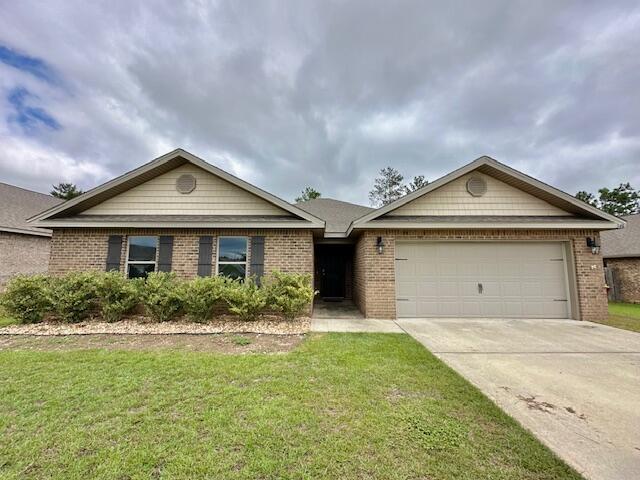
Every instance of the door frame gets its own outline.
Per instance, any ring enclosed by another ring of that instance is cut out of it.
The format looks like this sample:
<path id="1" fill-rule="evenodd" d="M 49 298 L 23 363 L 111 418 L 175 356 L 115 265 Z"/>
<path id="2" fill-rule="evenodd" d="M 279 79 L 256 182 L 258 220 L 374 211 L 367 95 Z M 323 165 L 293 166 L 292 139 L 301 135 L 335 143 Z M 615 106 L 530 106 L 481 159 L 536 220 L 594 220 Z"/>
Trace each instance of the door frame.
<path id="1" fill-rule="evenodd" d="M 558 240 L 550 239 L 521 240 L 513 239 L 506 240 L 494 239 L 419 239 L 408 239 L 396 238 L 394 248 L 399 244 L 416 244 L 439 243 L 443 244 L 460 243 L 494 243 L 498 244 L 503 243 L 525 244 L 546 243 L 561 243 L 564 263 L 564 280 L 567 297 L 567 319 L 571 319 L 578 320 L 580 315 L 574 253 L 571 240 L 567 239 L 562 239 Z M 396 266 L 397 260 L 397 253 L 394 249 L 394 286 L 395 290 L 394 295 L 396 318 L 400 318 L 398 315 L 398 278 Z"/>

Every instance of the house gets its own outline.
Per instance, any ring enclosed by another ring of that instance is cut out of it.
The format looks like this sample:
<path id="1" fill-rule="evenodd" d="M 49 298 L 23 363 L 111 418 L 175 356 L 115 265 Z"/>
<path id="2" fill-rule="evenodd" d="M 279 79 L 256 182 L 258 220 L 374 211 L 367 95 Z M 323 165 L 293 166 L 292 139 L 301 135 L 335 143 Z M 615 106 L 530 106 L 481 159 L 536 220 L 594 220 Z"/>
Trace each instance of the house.
<path id="1" fill-rule="evenodd" d="M 367 318 L 420 317 L 482 317 L 599 319 L 608 314 L 601 255 L 592 247 L 602 230 L 620 228 L 624 222 L 539 181 L 485 156 L 382 208 L 371 209 L 328 199 L 295 206 L 215 167 L 180 148 L 31 219 L 33 225 L 53 230 L 49 270 L 54 275 L 73 270 L 119 270 L 130 277 L 144 276 L 149 271 L 173 271 L 185 278 L 219 273 L 233 277 L 260 276 L 274 270 L 315 274 L 321 297 L 336 299 L 349 295 Z"/>
<path id="2" fill-rule="evenodd" d="M 25 274 L 46 273 L 48 268 L 51 231 L 27 223 L 27 218 L 46 209 L 61 203 L 60 199 L 44 194 L 28 190 L 0 182 L 0 286 L 12 277 L 19 274 Z"/>
<path id="3" fill-rule="evenodd" d="M 614 300 L 633 303 L 640 303 L 640 214 L 621 217 L 626 221 L 626 227 L 621 230 L 615 230 L 602 232 L 601 239 L 601 248 L 605 266 L 611 271 L 612 295 Z"/>

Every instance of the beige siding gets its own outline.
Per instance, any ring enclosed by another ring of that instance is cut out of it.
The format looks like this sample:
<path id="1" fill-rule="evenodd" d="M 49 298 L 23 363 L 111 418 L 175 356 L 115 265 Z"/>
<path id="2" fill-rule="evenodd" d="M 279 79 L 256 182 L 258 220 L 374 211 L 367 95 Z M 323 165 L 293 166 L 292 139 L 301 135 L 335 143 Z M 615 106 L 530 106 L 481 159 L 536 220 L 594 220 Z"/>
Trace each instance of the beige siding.
<path id="1" fill-rule="evenodd" d="M 287 212 L 259 197 L 236 186 L 193 165 L 183 165 L 167 173 L 133 188 L 83 212 L 83 214 L 177 214 L 210 215 L 287 215 Z M 196 176 L 196 189 L 189 194 L 181 194 L 175 190 L 175 181 L 181 175 L 188 173 Z"/>
<path id="2" fill-rule="evenodd" d="M 565 216 L 570 214 L 534 196 L 520 190 L 490 176 L 473 172 L 474 173 L 463 176 L 394 210 L 386 215 L 404 216 L 419 215 L 516 215 L 545 216 Z M 482 197 L 475 197 L 469 194 L 466 189 L 466 182 L 473 175 L 479 175 L 487 181 L 487 191 Z"/>

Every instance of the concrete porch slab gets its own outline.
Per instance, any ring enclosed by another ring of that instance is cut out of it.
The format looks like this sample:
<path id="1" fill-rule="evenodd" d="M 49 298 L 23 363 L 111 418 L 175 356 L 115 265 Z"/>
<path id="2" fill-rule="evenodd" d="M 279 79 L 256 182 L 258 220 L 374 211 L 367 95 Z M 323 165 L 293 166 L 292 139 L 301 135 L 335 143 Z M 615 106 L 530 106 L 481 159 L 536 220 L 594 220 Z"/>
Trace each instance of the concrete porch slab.
<path id="1" fill-rule="evenodd" d="M 334 332 L 355 333 L 359 332 L 370 333 L 404 333 L 402 329 L 392 320 L 369 319 L 359 318 L 311 318 L 311 331 L 318 332 Z"/>

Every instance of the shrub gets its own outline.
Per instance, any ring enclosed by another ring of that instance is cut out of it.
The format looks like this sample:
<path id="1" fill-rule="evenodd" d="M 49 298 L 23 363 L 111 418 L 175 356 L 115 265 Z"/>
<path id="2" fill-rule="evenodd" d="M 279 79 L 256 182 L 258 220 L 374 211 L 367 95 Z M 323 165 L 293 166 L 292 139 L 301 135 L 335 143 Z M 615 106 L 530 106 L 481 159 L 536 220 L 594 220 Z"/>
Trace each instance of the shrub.
<path id="1" fill-rule="evenodd" d="M 142 279 L 128 280 L 119 271 L 111 271 L 100 275 L 97 279 L 96 286 L 96 294 L 102 316 L 105 321 L 110 322 L 114 322 L 120 320 L 124 314 L 132 310 L 139 302 L 139 294 L 142 284 Z"/>
<path id="2" fill-rule="evenodd" d="M 140 297 L 147 313 L 153 320 L 160 322 L 171 320 L 182 310 L 183 304 L 183 287 L 173 272 L 153 272 L 148 275 L 145 282 L 142 285 Z"/>
<path id="3" fill-rule="evenodd" d="M 311 285 L 311 276 L 307 274 L 290 274 L 277 271 L 273 271 L 268 281 L 268 307 L 276 311 L 281 312 L 284 317 L 288 319 L 293 319 L 304 311 L 313 300 L 315 293 Z"/>
<path id="4" fill-rule="evenodd" d="M 217 276 L 211 277 L 198 277 L 186 283 L 183 290 L 183 301 L 184 309 L 189 319 L 196 322 L 206 322 L 213 314 L 216 307 L 221 303 L 228 281 L 225 277 Z"/>
<path id="5" fill-rule="evenodd" d="M 13 279 L 7 284 L 6 289 L 0 298 L 0 304 L 11 316 L 16 318 L 22 323 L 34 323 L 42 321 L 44 315 L 52 309 L 49 292 L 50 285 L 49 278 L 43 275 L 35 275 L 33 276 L 19 276 Z"/>
<path id="6" fill-rule="evenodd" d="M 227 280 L 223 296 L 229 307 L 229 311 L 238 316 L 243 320 L 253 320 L 263 311 L 267 304 L 267 291 L 257 286 L 253 278 L 249 277 L 243 282 L 239 280 Z"/>
<path id="7" fill-rule="evenodd" d="M 96 288 L 98 280 L 98 274 L 94 272 L 71 272 L 59 278 L 52 279 L 52 287 L 50 291 L 53 308 L 58 318 L 63 321 L 70 322 L 79 322 L 86 318 L 97 305 Z"/>

